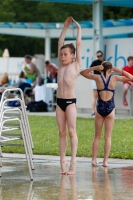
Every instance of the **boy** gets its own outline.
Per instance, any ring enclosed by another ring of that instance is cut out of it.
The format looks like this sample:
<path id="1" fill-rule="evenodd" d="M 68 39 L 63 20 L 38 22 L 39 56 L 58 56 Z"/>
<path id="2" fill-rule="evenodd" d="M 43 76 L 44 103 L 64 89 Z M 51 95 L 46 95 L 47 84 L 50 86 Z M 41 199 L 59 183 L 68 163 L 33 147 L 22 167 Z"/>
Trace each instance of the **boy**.
<path id="1" fill-rule="evenodd" d="M 66 168 L 67 162 L 65 157 L 67 144 L 67 138 L 66 125 L 67 125 L 70 138 L 71 146 L 71 151 L 72 155 L 70 165 L 69 171 L 67 173 L 68 175 L 72 175 L 75 173 L 76 159 L 76 154 L 77 150 L 78 142 L 76 131 L 76 99 L 74 89 L 75 91 L 75 86 L 77 77 L 79 74 L 81 63 L 81 28 L 79 24 L 71 17 L 69 17 L 65 20 L 64 25 L 64 27 L 61 33 L 58 43 L 58 57 L 60 65 L 58 72 L 58 85 L 57 100 L 56 115 L 56 119 L 59 129 L 60 143 L 60 158 L 61 170 L 61 174 L 66 174 Z M 68 44 L 64 45 L 64 41 L 67 30 L 72 21 L 74 22 L 77 28 L 76 49 L 76 60 L 73 60 L 75 55 L 75 48 L 73 44 Z"/>

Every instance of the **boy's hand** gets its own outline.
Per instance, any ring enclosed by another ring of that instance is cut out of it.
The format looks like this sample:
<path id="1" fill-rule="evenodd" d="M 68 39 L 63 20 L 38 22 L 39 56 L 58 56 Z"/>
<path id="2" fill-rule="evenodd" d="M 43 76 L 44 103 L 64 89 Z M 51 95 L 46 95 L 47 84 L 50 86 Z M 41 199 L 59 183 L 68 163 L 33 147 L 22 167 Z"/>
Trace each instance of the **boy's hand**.
<path id="1" fill-rule="evenodd" d="M 72 18 L 72 20 L 75 24 L 78 29 L 80 27 L 79 23 Z"/>
<path id="2" fill-rule="evenodd" d="M 67 18 L 64 23 L 64 27 L 67 28 L 69 27 L 73 19 L 71 16 Z"/>

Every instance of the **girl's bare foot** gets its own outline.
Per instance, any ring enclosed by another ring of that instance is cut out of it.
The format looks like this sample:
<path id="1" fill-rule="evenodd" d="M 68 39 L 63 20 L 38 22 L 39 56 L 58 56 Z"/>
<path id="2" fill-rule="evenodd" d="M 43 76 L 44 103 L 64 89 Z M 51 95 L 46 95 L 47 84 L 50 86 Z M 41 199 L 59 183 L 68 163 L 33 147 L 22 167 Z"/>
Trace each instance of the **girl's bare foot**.
<path id="1" fill-rule="evenodd" d="M 69 172 L 68 170 L 67 175 L 74 175 L 75 174 L 76 162 L 71 162 L 70 165 Z"/>
<path id="2" fill-rule="evenodd" d="M 95 161 L 97 160 L 92 160 L 92 166 L 96 166 L 99 162 Z"/>
<path id="3" fill-rule="evenodd" d="M 61 170 L 60 174 L 66 174 L 66 167 L 68 164 L 66 160 L 62 161 L 60 161 L 61 166 Z"/>

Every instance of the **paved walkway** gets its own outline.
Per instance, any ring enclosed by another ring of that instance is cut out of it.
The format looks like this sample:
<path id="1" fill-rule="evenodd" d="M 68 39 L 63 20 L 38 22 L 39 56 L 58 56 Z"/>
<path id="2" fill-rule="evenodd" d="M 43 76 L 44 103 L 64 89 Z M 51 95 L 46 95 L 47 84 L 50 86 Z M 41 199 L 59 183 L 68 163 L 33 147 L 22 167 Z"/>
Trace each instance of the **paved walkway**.
<path id="1" fill-rule="evenodd" d="M 121 159 L 109 158 L 108 160 L 108 164 L 109 164 L 108 168 L 117 168 L 133 166 L 133 160 L 127 159 Z M 36 163 L 37 159 L 39 162 L 47 161 L 48 163 L 51 162 L 56 162 L 58 166 L 59 164 L 59 160 L 60 160 L 59 156 L 43 155 L 36 155 L 34 154 L 33 158 Z M 25 159 L 25 154 L 7 153 L 3 153 L 3 157 L 6 158 L 16 158 Z M 85 157 L 77 157 L 77 165 L 80 165 L 80 163 L 87 163 L 88 167 L 92 167 L 91 164 L 91 158 Z M 96 166 L 101 167 L 102 167 L 102 164 L 103 158 L 98 158 L 99 164 Z M 67 156 L 67 160 L 70 161 L 71 156 Z"/>

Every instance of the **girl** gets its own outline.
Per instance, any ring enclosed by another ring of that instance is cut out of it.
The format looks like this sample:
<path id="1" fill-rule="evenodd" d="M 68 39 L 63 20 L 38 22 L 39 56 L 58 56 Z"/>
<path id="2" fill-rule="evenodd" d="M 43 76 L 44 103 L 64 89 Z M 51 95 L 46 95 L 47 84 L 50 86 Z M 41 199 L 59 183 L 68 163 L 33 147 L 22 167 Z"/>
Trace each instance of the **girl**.
<path id="1" fill-rule="evenodd" d="M 119 68 L 115 67 L 113 67 L 111 63 L 107 61 L 103 61 L 101 65 L 99 66 L 95 66 L 87 69 L 80 72 L 80 74 L 86 78 L 96 81 L 98 96 L 96 112 L 95 121 L 95 134 L 94 139 L 92 145 L 92 164 L 94 167 L 97 163 L 97 156 L 100 138 L 101 138 L 101 134 L 103 125 L 104 122 L 105 128 L 105 134 L 104 139 L 105 137 L 104 153 L 103 166 L 106 167 L 108 166 L 107 160 L 110 152 L 111 144 L 111 136 L 114 120 L 115 113 L 115 109 L 114 96 L 116 83 L 119 81 L 124 82 L 133 80 L 133 76 L 127 72 Z M 112 76 L 112 71 L 123 74 L 126 76 L 113 75 Z M 90 73 L 94 70 L 100 71 L 101 75 L 94 74 Z"/>

